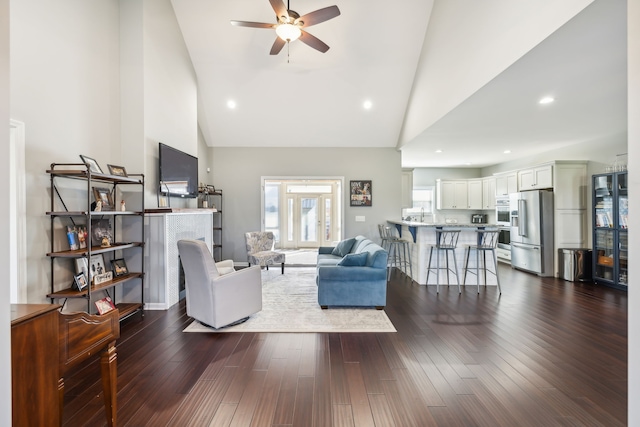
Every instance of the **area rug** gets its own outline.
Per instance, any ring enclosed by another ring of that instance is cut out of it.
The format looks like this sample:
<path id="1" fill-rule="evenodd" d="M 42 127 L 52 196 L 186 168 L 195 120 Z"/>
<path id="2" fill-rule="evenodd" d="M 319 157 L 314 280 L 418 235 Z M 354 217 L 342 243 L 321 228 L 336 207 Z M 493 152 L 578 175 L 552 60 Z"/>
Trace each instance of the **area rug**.
<path id="1" fill-rule="evenodd" d="M 279 271 L 271 270 L 262 272 L 263 285 L 263 307 L 262 311 L 253 315 L 244 323 L 220 329 L 216 329 L 202 325 L 197 321 L 193 321 L 183 332 L 292 332 L 301 333 L 324 332 L 396 332 L 395 328 L 384 311 L 373 308 L 346 308 L 338 307 L 322 310 L 317 301 L 317 288 L 315 282 L 316 268 L 287 268 L 283 276 Z"/>

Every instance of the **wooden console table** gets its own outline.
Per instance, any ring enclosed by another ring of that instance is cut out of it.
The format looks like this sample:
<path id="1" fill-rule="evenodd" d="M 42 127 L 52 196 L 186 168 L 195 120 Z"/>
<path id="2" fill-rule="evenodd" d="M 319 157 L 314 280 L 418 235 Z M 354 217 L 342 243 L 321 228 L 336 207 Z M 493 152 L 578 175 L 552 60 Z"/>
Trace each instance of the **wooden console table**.
<path id="1" fill-rule="evenodd" d="M 120 337 L 119 320 L 119 312 L 115 310 L 101 316 L 84 313 L 64 314 L 59 313 L 60 305 L 50 304 L 11 304 L 12 409 L 13 426 L 60 426 L 62 422 L 64 387 L 63 377 L 68 370 L 105 348 L 101 356 L 101 372 L 107 422 L 109 426 L 116 426 L 116 354 L 115 341 Z"/>

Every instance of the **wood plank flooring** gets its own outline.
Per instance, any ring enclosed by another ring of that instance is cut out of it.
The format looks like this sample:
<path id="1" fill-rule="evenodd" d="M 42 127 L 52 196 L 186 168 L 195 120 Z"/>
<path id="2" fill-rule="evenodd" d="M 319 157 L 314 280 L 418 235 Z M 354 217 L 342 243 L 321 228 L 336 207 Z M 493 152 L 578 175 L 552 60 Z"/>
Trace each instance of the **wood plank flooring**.
<path id="1" fill-rule="evenodd" d="M 475 286 L 467 286 L 459 296 L 456 286 L 440 288 L 419 286 L 395 270 L 389 283 L 387 313 L 398 333 L 297 334 L 229 333 L 214 334 L 182 333 L 191 320 L 180 303 L 167 311 L 147 311 L 143 319 L 139 314 L 123 322 L 118 347 L 118 420 L 120 426 L 487 426 L 626 426 L 627 411 L 627 293 L 598 286 L 538 277 L 501 265 L 502 296 L 494 286 L 477 293 Z M 98 362 L 85 364 L 66 379 L 64 426 L 105 426 Z"/>

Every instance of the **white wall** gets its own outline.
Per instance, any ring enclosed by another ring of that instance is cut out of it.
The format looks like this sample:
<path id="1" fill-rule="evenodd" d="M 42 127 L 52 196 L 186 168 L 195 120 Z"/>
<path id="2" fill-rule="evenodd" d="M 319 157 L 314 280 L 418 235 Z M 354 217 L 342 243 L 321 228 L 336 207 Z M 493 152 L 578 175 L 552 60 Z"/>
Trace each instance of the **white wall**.
<path id="1" fill-rule="evenodd" d="M 9 98 L 9 0 L 0 0 L 0 122 L 5 124 L 0 126 L 0 181 L 9 182 Z M 1 286 L 0 297 L 0 354 L 0 425 L 11 425 L 12 416 L 11 381 L 10 312 L 10 303 L 9 286 Z M 0 228 L 0 269 L 1 273 L 0 282 L 9 284 L 9 231 L 7 225 L 9 221 L 9 201 L 7 192 L 3 192 L 0 198 L 0 223 L 6 225 Z"/>
<path id="2" fill-rule="evenodd" d="M 24 122 L 26 134 L 25 148 L 27 199 L 27 272 L 28 303 L 48 302 L 44 296 L 49 292 L 49 261 L 45 255 L 50 249 L 49 220 L 44 214 L 50 207 L 50 182 L 46 171 L 52 162 L 80 162 L 79 154 L 85 154 L 96 159 L 106 172 L 108 163 L 119 164 L 119 145 L 113 142 L 119 140 L 120 130 L 118 3 L 113 0 L 99 0 L 88 2 L 65 0 L 53 2 L 45 0 L 23 0 L 11 2 L 11 118 Z"/>
<path id="3" fill-rule="evenodd" d="M 195 73 L 173 10 L 170 0 L 144 0 L 143 18 L 144 96 L 144 130 L 145 164 L 144 169 L 148 197 L 144 204 L 148 207 L 157 206 L 156 193 L 158 185 L 158 141 L 194 156 L 198 155 L 197 92 L 197 83 Z M 172 198 L 171 207 L 196 207 L 196 201 Z"/>
<path id="4" fill-rule="evenodd" d="M 640 187 L 640 122 L 638 118 L 640 114 L 640 1 L 630 0 L 628 4 L 628 107 L 628 111 L 629 153 L 629 161 L 634 164 L 629 170 L 629 190 L 631 194 L 629 209 L 631 213 L 630 235 L 634 235 L 640 228 Z M 640 426 L 640 406 L 635 403 L 640 401 L 640 289 L 638 285 L 640 275 L 636 269 L 631 269 L 629 277 L 628 304 L 628 389 L 628 426 Z M 635 266 L 635 261 L 640 259 L 640 240 L 632 236 L 629 240 L 629 248 L 630 264 Z"/>
<path id="5" fill-rule="evenodd" d="M 28 258 L 27 297 L 30 303 L 50 302 L 45 297 L 50 290 L 50 274 L 49 261 L 45 254 L 50 251 L 50 220 L 43 214 L 49 209 L 50 183 L 46 171 L 52 162 L 80 162 L 79 153 L 95 158 L 106 172 L 108 163 L 124 165 L 129 173 L 145 173 L 147 182 L 146 207 L 156 206 L 157 172 L 157 143 L 161 141 L 194 155 L 198 151 L 196 79 L 169 0 L 98 0 L 87 2 L 72 0 L 21 0 L 12 2 L 11 15 L 11 117 L 26 124 L 27 245 Z M 64 244 L 65 237 L 58 232 L 55 241 Z M 63 273 L 71 276 L 72 270 L 60 264 Z"/>
<path id="6" fill-rule="evenodd" d="M 524 1 L 484 0 L 480 2 L 465 0 L 435 0 L 425 38 L 398 146 L 402 146 L 435 122 L 508 67 L 592 2 L 594 0 L 565 0 L 561 2 L 552 0 Z"/>
<path id="7" fill-rule="evenodd" d="M 246 261 L 246 253 L 244 241 L 244 232 L 261 230 L 260 217 L 261 177 L 307 176 L 316 177 L 324 176 L 343 177 L 347 188 L 350 180 L 372 180 L 372 207 L 349 207 L 348 193 L 345 189 L 342 201 L 345 205 L 344 232 L 345 238 L 361 234 L 374 239 L 378 238 L 377 224 L 382 223 L 389 219 L 399 219 L 401 212 L 401 176 L 400 153 L 394 149 L 375 148 L 365 149 L 334 148 L 330 149 L 304 148 L 239 148 L 214 148 L 212 153 L 213 177 L 213 184 L 224 191 L 223 212 L 223 258 L 231 258 L 237 261 Z M 355 216 L 365 216 L 365 222 L 355 222 Z"/>

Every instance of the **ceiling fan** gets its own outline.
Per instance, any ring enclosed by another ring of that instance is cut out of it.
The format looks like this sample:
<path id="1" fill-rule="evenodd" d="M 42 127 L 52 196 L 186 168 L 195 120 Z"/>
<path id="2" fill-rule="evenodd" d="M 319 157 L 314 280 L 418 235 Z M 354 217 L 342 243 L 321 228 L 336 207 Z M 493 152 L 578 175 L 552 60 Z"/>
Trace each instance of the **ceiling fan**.
<path id="1" fill-rule="evenodd" d="M 340 12 L 337 6 L 331 6 L 317 10 L 301 16 L 296 12 L 290 9 L 288 0 L 286 7 L 283 0 L 268 0 L 276 13 L 277 23 L 273 24 L 232 20 L 231 25 L 258 28 L 275 29 L 277 37 L 270 51 L 270 55 L 276 55 L 281 51 L 285 44 L 299 39 L 304 43 L 320 52 L 325 53 L 329 48 L 329 46 L 303 29 L 328 20 L 340 15 Z"/>

